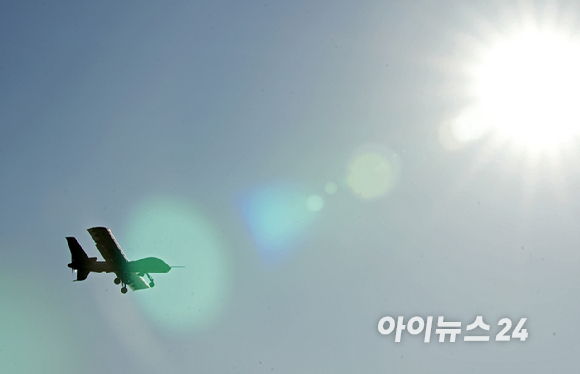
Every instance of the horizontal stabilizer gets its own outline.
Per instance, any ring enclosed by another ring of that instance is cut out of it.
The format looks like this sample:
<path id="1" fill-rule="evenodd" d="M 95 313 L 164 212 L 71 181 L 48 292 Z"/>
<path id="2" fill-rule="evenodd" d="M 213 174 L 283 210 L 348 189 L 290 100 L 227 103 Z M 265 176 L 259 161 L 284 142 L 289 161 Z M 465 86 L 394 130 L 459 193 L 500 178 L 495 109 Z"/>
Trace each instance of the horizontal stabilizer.
<path id="1" fill-rule="evenodd" d="M 85 269 L 78 269 L 77 272 L 77 279 L 74 281 L 81 281 L 85 280 L 88 276 L 90 272 L 89 270 Z"/>

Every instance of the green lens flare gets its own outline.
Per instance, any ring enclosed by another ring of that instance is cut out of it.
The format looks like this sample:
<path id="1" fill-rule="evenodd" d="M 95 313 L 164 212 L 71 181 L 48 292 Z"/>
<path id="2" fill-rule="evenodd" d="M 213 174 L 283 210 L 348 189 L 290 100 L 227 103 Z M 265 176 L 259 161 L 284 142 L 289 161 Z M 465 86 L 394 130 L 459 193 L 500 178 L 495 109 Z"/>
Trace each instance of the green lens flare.
<path id="1" fill-rule="evenodd" d="M 185 267 L 173 269 L 167 274 L 154 274 L 156 286 L 152 289 L 136 292 L 135 296 L 142 308 L 158 325 L 171 332 L 180 333 L 210 328 L 218 321 L 228 299 L 231 286 L 231 266 L 223 246 L 212 226 L 199 211 L 185 201 L 167 198 L 158 198 L 142 203 L 132 214 L 125 233 L 126 241 L 120 243 L 128 257 L 133 260 L 149 256 L 159 257 L 170 265 Z"/>
<path id="2" fill-rule="evenodd" d="M 8 268 L 4 263 L 4 267 L 0 266 L 0 284 L 4 285 L 0 291 L 0 373 L 53 373 L 74 372 L 80 363 L 89 359 L 78 346 L 79 332 L 73 330 L 76 326 L 66 319 L 72 316 L 61 308 L 62 296 L 54 292 L 47 293 L 46 289 L 54 289 L 54 284 L 47 284 L 45 279 L 22 268 L 17 268 L 18 272 Z"/>
<path id="3" fill-rule="evenodd" d="M 374 199 L 385 195 L 391 191 L 395 185 L 398 175 L 398 165 L 394 161 L 394 157 L 390 157 L 382 152 L 374 151 L 370 151 L 359 154 L 348 164 L 347 183 L 355 195 L 363 199 Z"/>
<path id="4" fill-rule="evenodd" d="M 317 212 L 321 210 L 323 208 L 324 204 L 324 200 L 318 195 L 312 195 L 307 198 L 306 202 L 308 210 L 312 212 Z"/>
<path id="5" fill-rule="evenodd" d="M 332 195 L 336 193 L 338 189 L 338 186 L 333 182 L 327 182 L 324 188 L 326 193 L 330 195 Z"/>

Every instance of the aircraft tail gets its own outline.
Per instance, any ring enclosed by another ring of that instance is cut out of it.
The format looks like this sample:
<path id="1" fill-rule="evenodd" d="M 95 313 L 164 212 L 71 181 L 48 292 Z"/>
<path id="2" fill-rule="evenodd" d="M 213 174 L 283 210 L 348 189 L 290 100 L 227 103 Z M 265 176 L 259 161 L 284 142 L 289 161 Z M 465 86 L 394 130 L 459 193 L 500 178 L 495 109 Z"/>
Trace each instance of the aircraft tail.
<path id="1" fill-rule="evenodd" d="M 88 257 L 88 256 L 74 237 L 66 237 L 71 254 L 71 263 L 68 264 L 68 267 L 77 271 L 77 277 L 76 281 L 80 281 L 85 280 L 90 272 L 88 266 L 93 259 Z"/>

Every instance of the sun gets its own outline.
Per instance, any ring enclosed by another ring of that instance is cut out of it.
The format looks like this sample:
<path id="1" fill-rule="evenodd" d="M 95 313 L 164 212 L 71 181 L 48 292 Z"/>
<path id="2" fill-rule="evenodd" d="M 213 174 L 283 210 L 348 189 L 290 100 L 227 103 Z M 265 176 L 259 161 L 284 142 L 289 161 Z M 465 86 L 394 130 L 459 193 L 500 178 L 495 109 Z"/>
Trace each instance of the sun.
<path id="1" fill-rule="evenodd" d="M 433 55 L 429 61 L 446 77 L 436 94 L 448 104 L 449 114 L 438 123 L 438 140 L 445 150 L 451 152 L 462 150 L 473 159 L 470 167 L 457 183 L 459 189 L 477 177 L 479 170 L 493 170 L 521 185 L 520 204 L 525 210 L 524 215 L 530 212 L 539 193 L 550 191 L 551 196 L 564 203 L 574 196 L 569 182 L 580 169 L 580 8 L 572 4 L 565 8 L 560 4 L 553 3 L 540 9 L 529 3 L 513 7 L 507 6 L 485 16 L 464 10 L 466 19 L 470 19 L 469 28 L 458 30 L 448 29 L 452 49 L 448 55 Z"/>
<path id="2" fill-rule="evenodd" d="M 491 130 L 497 136 L 533 152 L 547 151 L 562 146 L 580 134 L 580 43 L 562 30 L 552 29 L 540 29 L 530 26 L 525 29 L 499 40 L 484 52 L 481 61 L 473 67 L 472 74 L 473 83 L 472 88 L 480 113 L 484 114 Z"/>
<path id="3" fill-rule="evenodd" d="M 461 44 L 453 65 L 458 68 L 463 88 L 461 95 L 469 101 L 440 131 L 441 142 L 447 148 L 451 149 L 484 137 L 491 142 L 490 146 L 497 148 L 505 146 L 536 159 L 546 156 L 559 159 L 570 150 L 578 147 L 580 136 L 580 33 L 575 21 L 562 17 L 567 12 L 560 11 L 558 15 L 547 16 L 529 9 L 510 12 L 511 17 L 503 17 L 501 22 L 487 24 L 479 30 L 477 37 L 464 38 L 469 42 Z M 449 137 L 454 143 L 449 147 Z"/>

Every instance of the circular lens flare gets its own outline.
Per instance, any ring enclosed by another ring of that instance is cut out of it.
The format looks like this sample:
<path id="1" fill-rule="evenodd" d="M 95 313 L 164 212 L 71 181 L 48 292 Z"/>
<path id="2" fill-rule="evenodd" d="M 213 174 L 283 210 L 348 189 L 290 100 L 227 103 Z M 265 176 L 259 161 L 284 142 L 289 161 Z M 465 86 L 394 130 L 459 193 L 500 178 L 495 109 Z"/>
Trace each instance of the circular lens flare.
<path id="1" fill-rule="evenodd" d="M 338 186 L 333 182 L 327 182 L 325 185 L 324 189 L 325 191 L 328 195 L 332 195 L 336 193 L 338 190 Z"/>
<path id="2" fill-rule="evenodd" d="M 273 183 L 255 188 L 241 198 L 240 207 L 245 220 L 263 259 L 270 264 L 277 263 L 286 258 L 297 249 L 305 238 L 316 217 L 314 213 L 320 211 L 325 203 L 319 195 L 308 196 L 291 186 L 281 183 Z"/>
<path id="3" fill-rule="evenodd" d="M 318 195 L 312 195 L 308 197 L 306 202 L 308 210 L 312 212 L 317 212 L 321 210 L 323 208 L 324 204 L 324 200 Z"/>
<path id="4" fill-rule="evenodd" d="M 147 200 L 134 210 L 125 233 L 126 242 L 119 240 L 126 254 L 131 260 L 151 256 L 159 257 L 171 265 L 179 265 L 185 267 L 171 270 L 168 274 L 152 274 L 156 281 L 156 286 L 148 290 L 136 292 L 134 296 L 140 303 L 143 309 L 158 325 L 171 332 L 180 333 L 210 328 L 216 323 L 224 309 L 228 298 L 231 285 L 231 269 L 224 247 L 213 227 L 201 213 L 185 201 L 167 198 Z"/>
<path id="5" fill-rule="evenodd" d="M 367 151 L 359 152 L 348 165 L 347 178 L 348 185 L 356 196 L 365 199 L 374 199 L 385 195 L 391 191 L 396 184 L 398 177 L 398 171 L 399 171 L 396 154 L 388 151 L 378 150 L 369 150 Z"/>

